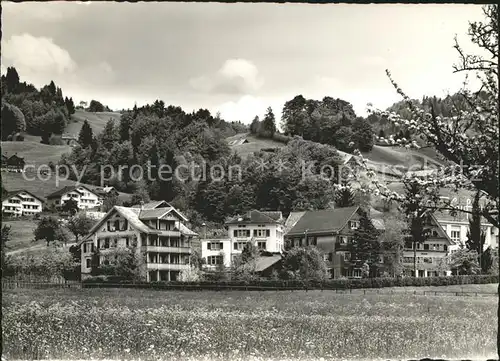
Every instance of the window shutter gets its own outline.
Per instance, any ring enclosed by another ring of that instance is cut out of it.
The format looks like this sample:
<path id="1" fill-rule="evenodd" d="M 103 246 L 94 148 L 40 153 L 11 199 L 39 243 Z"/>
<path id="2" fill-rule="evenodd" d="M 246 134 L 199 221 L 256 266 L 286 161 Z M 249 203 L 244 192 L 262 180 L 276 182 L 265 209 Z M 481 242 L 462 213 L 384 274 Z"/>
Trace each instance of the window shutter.
<path id="1" fill-rule="evenodd" d="M 247 230 L 246 234 L 247 232 L 247 237 L 250 237 L 250 230 Z"/>
<path id="2" fill-rule="evenodd" d="M 257 230 L 253 230 L 253 234 L 255 238 L 257 235 Z"/>
<path id="3" fill-rule="evenodd" d="M 88 244 L 84 243 L 83 248 L 83 252 L 86 253 L 87 251 L 87 245 Z"/>
<path id="4" fill-rule="evenodd" d="M 237 242 L 235 242 L 233 248 L 234 246 L 234 250 L 237 250 L 238 249 L 238 245 Z"/>
<path id="5" fill-rule="evenodd" d="M 107 231 L 111 231 L 110 225 L 110 221 L 107 221 Z"/>
<path id="6" fill-rule="evenodd" d="M 220 242 L 220 247 L 221 251 L 223 248 L 223 244 L 224 243 Z"/>
<path id="7" fill-rule="evenodd" d="M 91 252 L 94 252 L 94 243 L 91 243 Z"/>
<path id="8" fill-rule="evenodd" d="M 268 228 L 266 231 L 266 237 L 270 237 L 270 231 Z"/>
<path id="9" fill-rule="evenodd" d="M 97 246 L 98 250 L 100 248 L 102 247 L 100 247 L 101 243 L 99 238 L 97 241 Z"/>
<path id="10" fill-rule="evenodd" d="M 210 250 L 211 250 L 211 244 L 209 241 L 207 244 L 207 249 Z"/>
<path id="11" fill-rule="evenodd" d="M 236 236 L 237 238 L 237 230 L 234 230 L 233 234 L 235 238 Z"/>

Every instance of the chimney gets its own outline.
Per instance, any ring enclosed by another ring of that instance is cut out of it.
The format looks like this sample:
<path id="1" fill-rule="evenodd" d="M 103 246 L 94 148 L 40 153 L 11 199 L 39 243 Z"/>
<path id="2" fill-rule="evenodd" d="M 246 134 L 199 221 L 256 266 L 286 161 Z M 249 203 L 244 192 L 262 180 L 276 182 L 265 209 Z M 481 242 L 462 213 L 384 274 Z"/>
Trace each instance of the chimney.
<path id="1" fill-rule="evenodd" d="M 144 202 L 142 199 L 140 202 L 140 209 L 141 211 L 144 210 Z"/>

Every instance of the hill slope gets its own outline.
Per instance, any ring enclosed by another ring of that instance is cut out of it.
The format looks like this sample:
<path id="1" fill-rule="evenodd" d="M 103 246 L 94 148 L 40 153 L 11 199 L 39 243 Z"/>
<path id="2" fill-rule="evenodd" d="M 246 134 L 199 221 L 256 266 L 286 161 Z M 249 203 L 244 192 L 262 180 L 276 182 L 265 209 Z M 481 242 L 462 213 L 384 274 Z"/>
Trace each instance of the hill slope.
<path id="1" fill-rule="evenodd" d="M 441 165 L 443 162 L 438 158 L 437 154 L 429 149 L 421 150 L 409 150 L 399 147 L 387 147 L 375 145 L 370 152 L 363 153 L 363 156 L 371 162 L 393 166 L 404 166 L 406 167 L 425 164 L 430 165 Z M 285 144 L 272 139 L 257 138 L 249 133 L 243 133 L 226 138 L 231 149 L 237 152 L 237 154 L 244 158 L 257 151 L 267 148 L 280 148 L 285 146 Z M 247 139 L 247 143 L 240 144 L 237 140 Z M 347 153 L 339 152 L 344 155 Z"/>
<path id="2" fill-rule="evenodd" d="M 65 131 L 66 133 L 78 135 L 85 120 L 89 120 L 88 121 L 95 135 L 99 134 L 104 128 L 106 123 L 110 119 L 114 119 L 116 124 L 119 120 L 122 114 L 114 112 L 88 112 L 83 110 L 77 109 L 73 115 L 71 116 L 72 120 L 67 126 Z"/>
<path id="3" fill-rule="evenodd" d="M 41 144 L 39 141 L 26 139 L 25 141 L 17 142 L 1 142 L 2 154 L 9 156 L 16 154 L 21 157 L 24 157 L 27 164 L 38 166 L 43 164 L 47 164 L 52 161 L 53 163 L 57 164 L 63 154 L 70 153 L 72 148 L 67 145 L 51 145 Z M 33 136 L 28 139 L 38 139 Z"/>

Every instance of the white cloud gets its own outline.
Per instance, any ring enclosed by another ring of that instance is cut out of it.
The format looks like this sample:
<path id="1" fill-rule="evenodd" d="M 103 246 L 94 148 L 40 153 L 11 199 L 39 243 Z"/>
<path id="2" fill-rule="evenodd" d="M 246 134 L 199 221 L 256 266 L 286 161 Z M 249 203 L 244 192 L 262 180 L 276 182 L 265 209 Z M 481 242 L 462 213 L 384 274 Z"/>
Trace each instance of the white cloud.
<path id="1" fill-rule="evenodd" d="M 215 74 L 203 76 L 191 79 L 189 82 L 192 88 L 205 93 L 226 94 L 245 94 L 252 93 L 260 89 L 265 81 L 259 74 L 257 67 L 250 61 L 243 59 L 227 59 L 223 65 Z"/>
<path id="2" fill-rule="evenodd" d="M 277 125 L 278 126 L 281 118 L 281 114 L 284 104 L 287 99 L 281 98 L 270 98 L 256 97 L 249 95 L 244 95 L 235 102 L 233 101 L 226 102 L 218 106 L 213 108 L 213 113 L 220 111 L 222 118 L 228 121 L 240 121 L 249 125 L 256 115 L 262 120 L 269 106 L 271 107 L 275 116 Z"/>
<path id="3" fill-rule="evenodd" d="M 6 63 L 15 66 L 21 74 L 40 74 L 44 73 L 61 75 L 75 71 L 78 66 L 73 60 L 68 52 L 55 44 L 51 38 L 41 37 L 35 37 L 27 33 L 20 35 L 14 35 L 2 45 L 2 63 Z"/>
<path id="4" fill-rule="evenodd" d="M 360 59 L 360 63 L 363 65 L 368 66 L 378 66 L 376 67 L 387 65 L 387 60 L 384 58 L 380 56 L 365 56 Z"/>

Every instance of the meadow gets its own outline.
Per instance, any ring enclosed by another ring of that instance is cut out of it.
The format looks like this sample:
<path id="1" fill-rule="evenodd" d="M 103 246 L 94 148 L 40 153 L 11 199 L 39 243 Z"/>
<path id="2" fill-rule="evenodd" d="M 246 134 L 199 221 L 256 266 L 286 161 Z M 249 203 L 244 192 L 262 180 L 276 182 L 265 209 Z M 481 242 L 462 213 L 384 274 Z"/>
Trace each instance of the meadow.
<path id="1" fill-rule="evenodd" d="M 3 322 L 3 352 L 6 358 L 24 359 L 41 358 L 62 359 L 187 359 L 224 360 L 272 359 L 333 360 L 436 358 L 493 358 L 496 348 L 496 297 L 423 296 L 407 294 L 337 294 L 328 291 L 260 292 L 180 292 L 122 289 L 61 289 L 57 290 L 20 290 L 4 291 L 2 304 Z"/>

